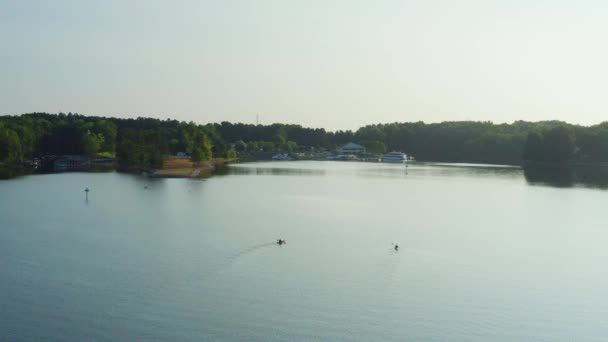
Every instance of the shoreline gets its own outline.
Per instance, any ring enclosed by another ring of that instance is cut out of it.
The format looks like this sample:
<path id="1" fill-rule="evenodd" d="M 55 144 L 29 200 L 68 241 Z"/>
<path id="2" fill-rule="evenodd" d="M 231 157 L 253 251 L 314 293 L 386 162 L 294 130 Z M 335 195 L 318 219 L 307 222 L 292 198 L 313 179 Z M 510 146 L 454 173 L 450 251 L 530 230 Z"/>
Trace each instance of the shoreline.
<path id="1" fill-rule="evenodd" d="M 152 178 L 184 178 L 199 179 L 208 178 L 219 173 L 230 164 L 239 163 L 274 162 L 270 160 L 249 160 L 243 161 L 239 158 L 220 158 L 202 162 L 198 165 L 193 165 L 189 158 L 179 157 L 169 157 L 164 167 L 159 169 L 145 168 L 138 166 L 125 166 L 115 163 L 89 165 L 70 169 L 37 168 L 18 163 L 0 163 L 0 178 L 5 180 L 30 175 L 75 172 L 81 172 L 90 173 L 115 171 L 121 173 L 139 174 Z M 435 164 L 449 167 L 474 166 L 519 168 L 527 172 L 535 172 L 539 170 L 552 173 L 557 172 L 584 170 L 608 170 L 608 162 L 588 162 L 566 163 L 544 162 L 526 162 L 521 165 L 506 165 L 492 164 L 425 161 L 416 160 L 420 164 Z M 317 161 L 321 162 L 329 160 L 293 160 L 296 161 Z M 357 161 L 365 163 L 371 163 L 368 161 Z M 346 162 L 356 162 L 354 161 L 342 161 Z"/>
<path id="2" fill-rule="evenodd" d="M 166 161 L 167 165 L 159 169 L 149 169 L 144 171 L 150 178 L 207 178 L 213 175 L 217 170 L 226 166 L 226 165 L 240 162 L 239 158 L 221 158 L 205 161 L 204 161 L 198 165 L 193 165 L 189 159 L 181 158 L 174 158 Z"/>

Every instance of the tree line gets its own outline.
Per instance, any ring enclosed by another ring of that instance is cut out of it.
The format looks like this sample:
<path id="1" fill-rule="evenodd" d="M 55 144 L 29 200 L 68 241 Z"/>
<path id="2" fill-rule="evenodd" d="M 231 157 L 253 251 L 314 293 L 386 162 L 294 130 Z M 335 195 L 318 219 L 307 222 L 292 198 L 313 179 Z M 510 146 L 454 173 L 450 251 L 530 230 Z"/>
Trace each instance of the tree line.
<path id="1" fill-rule="evenodd" d="M 200 124 L 169 119 L 138 118 L 131 119 L 63 114 L 32 113 L 15 116 L 0 116 L 0 162 L 13 162 L 53 154 L 81 154 L 115 156 L 122 165 L 142 167 L 161 167 L 164 156 L 183 152 L 187 153 L 195 164 L 211 158 L 231 157 L 257 153 L 261 151 L 276 152 L 330 151 L 351 141 L 365 146 L 370 154 L 381 154 L 393 150 L 403 151 L 422 161 L 482 163 L 521 165 L 525 163 L 608 162 L 608 122 L 592 126 L 574 125 L 558 121 L 531 122 L 519 121 L 509 124 L 468 121 L 435 123 L 413 122 L 368 125 L 355 130 L 327 131 L 321 128 L 308 128 L 292 124 L 258 125 L 228 122 Z"/>

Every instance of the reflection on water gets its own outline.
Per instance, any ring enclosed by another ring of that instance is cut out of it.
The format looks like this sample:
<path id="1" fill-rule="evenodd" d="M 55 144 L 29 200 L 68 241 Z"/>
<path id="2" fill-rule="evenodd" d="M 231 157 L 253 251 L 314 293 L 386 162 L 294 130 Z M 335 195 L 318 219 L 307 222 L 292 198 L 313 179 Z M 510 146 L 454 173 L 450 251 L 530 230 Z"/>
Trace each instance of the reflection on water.
<path id="1" fill-rule="evenodd" d="M 579 186 L 606 189 L 608 188 L 608 168 L 604 167 L 529 167 L 524 170 L 525 178 L 530 185 L 547 185 L 557 187 L 574 187 Z"/>
<path id="2" fill-rule="evenodd" d="M 299 161 L 297 162 L 264 162 L 239 164 L 231 165 L 221 170 L 221 175 L 269 175 L 292 176 L 322 176 L 327 175 L 349 177 L 395 178 L 422 177 L 442 177 L 449 176 L 517 178 L 522 176 L 520 167 L 474 164 L 442 164 L 422 162 L 411 162 L 407 164 L 357 163 L 357 167 L 353 167 L 353 163 L 329 161 L 325 162 L 313 162 Z"/>
<path id="3" fill-rule="evenodd" d="M 5 179 L 9 179 L 25 175 L 31 174 L 33 170 L 25 168 L 4 167 L 0 167 L 0 180 Z"/>
<path id="4" fill-rule="evenodd" d="M 421 168 L 427 171 L 427 173 L 435 173 L 447 176 L 457 175 L 479 177 L 517 178 L 521 176 L 521 168 L 516 166 L 482 164 L 453 163 L 449 164 L 445 163 L 420 163 L 420 168 L 415 164 L 411 170 L 415 171 Z"/>
<path id="5" fill-rule="evenodd" d="M 354 168 L 348 162 L 312 162 L 301 161 L 297 162 L 260 162 L 229 165 L 216 171 L 215 176 L 240 175 L 275 176 L 319 176 L 332 175 L 379 178 L 449 177 L 454 176 L 484 178 L 515 179 L 524 177 L 528 184 L 566 188 L 571 187 L 583 187 L 608 189 L 608 167 L 528 167 L 524 169 L 514 166 L 470 164 L 419 162 L 411 162 L 406 165 L 375 163 L 357 163 L 358 167 Z M 0 167 L 0 181 L 26 175 L 54 173 L 52 172 L 22 168 Z M 145 188 L 152 183 L 156 183 L 154 179 L 137 177 Z M 108 168 L 92 169 L 86 172 L 113 172 Z"/>
<path id="6" fill-rule="evenodd" d="M 0 180 L 5 180 L 28 175 L 38 175 L 49 174 L 70 173 L 110 173 L 115 171 L 114 167 L 105 166 L 104 164 L 100 166 L 94 166 L 84 170 L 55 171 L 54 169 L 50 168 L 43 168 L 35 169 L 24 167 L 4 167 L 0 166 Z"/>
<path id="7" fill-rule="evenodd" d="M 275 163 L 267 163 L 260 163 L 262 166 L 250 167 L 246 164 L 237 165 L 223 168 L 216 175 L 270 175 L 287 176 L 291 175 L 296 176 L 321 176 L 327 173 L 326 171 L 321 169 L 313 169 L 286 167 L 277 167 Z M 246 167 L 242 167 L 242 165 L 246 165 Z"/>
<path id="8" fill-rule="evenodd" d="M 283 163 L 253 163 L 232 165 L 222 170 L 222 175 L 262 175 L 285 176 L 313 176 L 334 175 L 356 177 L 389 178 L 448 177 L 452 176 L 485 179 L 525 179 L 529 185 L 537 185 L 559 187 L 583 187 L 608 189 L 608 167 L 566 167 L 562 168 L 548 167 L 521 168 L 516 166 L 472 164 L 453 164 L 422 162 L 415 162 L 403 165 L 376 163 L 357 163 L 358 167 L 352 167 L 352 163 L 340 162 L 285 162 Z"/>
<path id="9" fill-rule="evenodd" d="M 355 169 L 349 162 L 329 162 L 271 162 L 251 163 L 232 165 L 222 170 L 221 175 L 268 175 L 291 176 L 324 176 L 328 175 L 348 177 L 395 178 L 405 179 L 410 178 L 455 177 L 453 176 L 483 179 L 525 179 L 529 185 L 537 185 L 559 187 L 584 187 L 608 189 L 608 167 L 589 167 L 569 168 L 539 167 L 523 169 L 515 166 L 472 164 L 453 164 L 422 162 L 410 162 L 407 166 L 403 165 L 376 163 L 359 163 Z"/>

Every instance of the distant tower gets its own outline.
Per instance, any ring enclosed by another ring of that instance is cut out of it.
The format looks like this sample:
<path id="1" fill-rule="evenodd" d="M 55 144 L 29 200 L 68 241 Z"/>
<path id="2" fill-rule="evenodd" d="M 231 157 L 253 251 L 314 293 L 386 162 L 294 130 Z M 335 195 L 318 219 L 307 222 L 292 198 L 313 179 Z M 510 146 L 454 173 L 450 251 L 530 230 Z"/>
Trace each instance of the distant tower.
<path id="1" fill-rule="evenodd" d="M 256 125 L 259 125 L 259 115 L 256 114 Z"/>

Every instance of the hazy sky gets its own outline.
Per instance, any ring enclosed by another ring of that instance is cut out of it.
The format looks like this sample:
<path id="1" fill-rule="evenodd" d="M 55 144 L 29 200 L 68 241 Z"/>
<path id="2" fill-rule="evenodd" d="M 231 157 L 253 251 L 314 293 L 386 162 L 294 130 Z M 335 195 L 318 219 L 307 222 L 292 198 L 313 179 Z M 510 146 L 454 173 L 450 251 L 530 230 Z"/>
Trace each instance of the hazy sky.
<path id="1" fill-rule="evenodd" d="M 0 115 L 38 111 L 131 117 L 146 116 L 205 122 L 232 121 L 254 123 L 258 114 L 261 123 L 284 122 L 331 129 L 352 129 L 368 123 L 403 121 L 487 120 L 500 121 L 557 119 L 589 125 L 608 119 L 608 1 L 490 1 L 435 1 L 273 0 L 263 1 L 53 0 L 46 1 L 0 0 Z"/>

